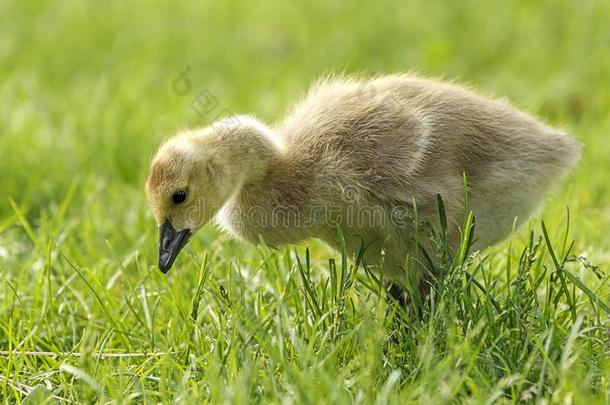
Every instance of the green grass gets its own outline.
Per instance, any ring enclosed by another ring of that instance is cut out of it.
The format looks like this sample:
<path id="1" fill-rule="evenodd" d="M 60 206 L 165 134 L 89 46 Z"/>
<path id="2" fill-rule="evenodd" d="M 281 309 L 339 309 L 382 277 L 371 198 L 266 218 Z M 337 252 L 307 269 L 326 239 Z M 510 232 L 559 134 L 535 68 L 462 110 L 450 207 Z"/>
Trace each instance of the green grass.
<path id="1" fill-rule="evenodd" d="M 359 2 L 351 5 L 315 0 L 300 8 L 291 2 L 96 2 L 68 0 L 57 3 L 0 0 L 0 398 L 5 402 L 84 402 L 373 403 L 514 402 L 525 400 L 552 403 L 610 403 L 610 272 L 610 141 L 610 6 L 604 1 L 564 1 Z M 582 162 L 531 223 L 501 245 L 477 254 L 447 254 L 441 242 L 436 253 L 446 277 L 434 288 L 431 300 L 413 308 L 418 315 L 404 313 L 388 300 L 375 275 L 355 266 L 355 262 L 314 242 L 277 251 L 237 243 L 210 226 L 193 239 L 167 277 L 156 270 L 157 228 L 142 196 L 148 161 L 162 138 L 181 126 L 204 126 L 224 111 L 255 113 L 264 120 L 275 120 L 315 78 L 330 72 L 382 73 L 409 70 L 466 82 L 487 94 L 502 97 L 568 131 L 586 145 Z M 218 106 L 202 117 L 190 105 L 203 90 L 217 98 Z M 175 93 L 171 83 L 188 66 L 191 89 L 185 96 Z"/>

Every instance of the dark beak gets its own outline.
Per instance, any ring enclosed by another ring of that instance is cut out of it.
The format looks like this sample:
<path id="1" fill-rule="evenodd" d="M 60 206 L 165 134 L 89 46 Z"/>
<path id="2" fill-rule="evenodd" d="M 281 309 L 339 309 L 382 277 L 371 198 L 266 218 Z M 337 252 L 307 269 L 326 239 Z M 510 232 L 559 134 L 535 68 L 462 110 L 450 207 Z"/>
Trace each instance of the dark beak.
<path id="1" fill-rule="evenodd" d="M 185 229 L 179 232 L 175 230 L 169 220 L 166 220 L 160 227 L 159 256 L 159 261 L 158 265 L 160 270 L 165 274 L 170 270 L 177 256 L 181 250 L 186 244 L 191 235 L 190 229 Z"/>

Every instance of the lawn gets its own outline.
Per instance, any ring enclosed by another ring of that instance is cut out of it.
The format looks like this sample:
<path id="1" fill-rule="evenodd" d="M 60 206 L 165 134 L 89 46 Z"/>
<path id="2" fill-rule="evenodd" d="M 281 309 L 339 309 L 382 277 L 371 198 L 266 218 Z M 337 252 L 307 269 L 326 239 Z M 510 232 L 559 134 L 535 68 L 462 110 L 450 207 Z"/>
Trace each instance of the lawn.
<path id="1" fill-rule="evenodd" d="M 524 402 L 610 404 L 610 24 L 610 4 L 604 1 L 388 1 L 347 3 L 315 0 L 302 4 L 281 1 L 123 2 L 0 0 L 0 399 L 7 403 L 202 403 L 507 403 Z M 210 224 L 192 240 L 167 276 L 156 269 L 158 229 L 146 205 L 143 188 L 149 161 L 161 140 L 178 128 L 203 126 L 229 113 L 252 113 L 271 123 L 319 76 L 330 73 L 374 74 L 410 71 L 469 84 L 487 95 L 503 98 L 569 132 L 586 146 L 579 167 L 557 188 L 541 211 L 504 243 L 481 252 L 449 254 L 439 245 L 439 262 L 446 275 L 415 313 L 405 313 L 386 297 L 378 277 L 316 241 L 275 251 L 234 241 Z"/>

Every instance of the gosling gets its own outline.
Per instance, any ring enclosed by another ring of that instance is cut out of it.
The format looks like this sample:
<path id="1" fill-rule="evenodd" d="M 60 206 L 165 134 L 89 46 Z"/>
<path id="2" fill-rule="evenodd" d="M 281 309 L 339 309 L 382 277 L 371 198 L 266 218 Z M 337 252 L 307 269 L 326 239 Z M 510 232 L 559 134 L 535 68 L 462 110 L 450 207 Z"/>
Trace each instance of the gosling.
<path id="1" fill-rule="evenodd" d="M 438 195 L 444 200 L 448 241 L 454 245 L 459 243 L 461 226 L 466 212 L 471 209 L 476 220 L 476 248 L 481 249 L 500 241 L 534 212 L 551 186 L 577 162 L 582 144 L 502 101 L 490 100 L 459 86 L 408 75 L 391 75 L 363 81 L 343 77 L 327 78 L 316 83 L 284 119 L 269 127 L 251 116 L 235 116 L 218 121 L 205 128 L 182 131 L 164 142 L 151 163 L 145 193 L 160 229 L 159 268 L 164 274 L 171 268 L 178 254 L 193 234 L 213 218 L 230 234 L 254 243 L 262 241 L 270 246 L 293 243 L 316 237 L 338 250 L 343 246 L 352 254 L 359 252 L 364 242 L 366 263 L 380 266 L 386 279 L 404 279 L 405 264 L 415 252 L 415 218 L 438 224 Z M 468 192 L 464 191 L 464 176 L 467 180 Z"/>

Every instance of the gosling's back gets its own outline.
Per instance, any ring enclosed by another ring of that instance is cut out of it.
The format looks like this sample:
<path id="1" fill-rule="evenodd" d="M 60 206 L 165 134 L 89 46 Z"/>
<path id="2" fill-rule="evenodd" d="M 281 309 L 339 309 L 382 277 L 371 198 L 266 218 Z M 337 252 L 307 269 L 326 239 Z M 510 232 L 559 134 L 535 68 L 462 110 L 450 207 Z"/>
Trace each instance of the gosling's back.
<path id="1" fill-rule="evenodd" d="M 450 225 L 451 239 L 459 238 L 458 226 L 463 222 L 464 200 L 463 175 L 467 177 L 469 188 L 468 208 L 473 210 L 477 221 L 478 248 L 485 247 L 505 237 L 510 231 L 517 217 L 517 225 L 525 220 L 539 204 L 550 185 L 578 160 L 581 145 L 558 130 L 548 126 L 503 102 L 482 97 L 462 87 L 406 75 L 394 75 L 363 82 L 342 78 L 323 80 L 313 87 L 286 118 L 274 127 L 284 141 L 293 171 L 305 172 L 309 189 L 327 199 L 334 191 L 347 189 L 358 194 L 354 201 L 380 203 L 387 207 L 410 206 L 415 199 L 421 217 L 436 219 L 438 193 L 444 199 Z"/>

